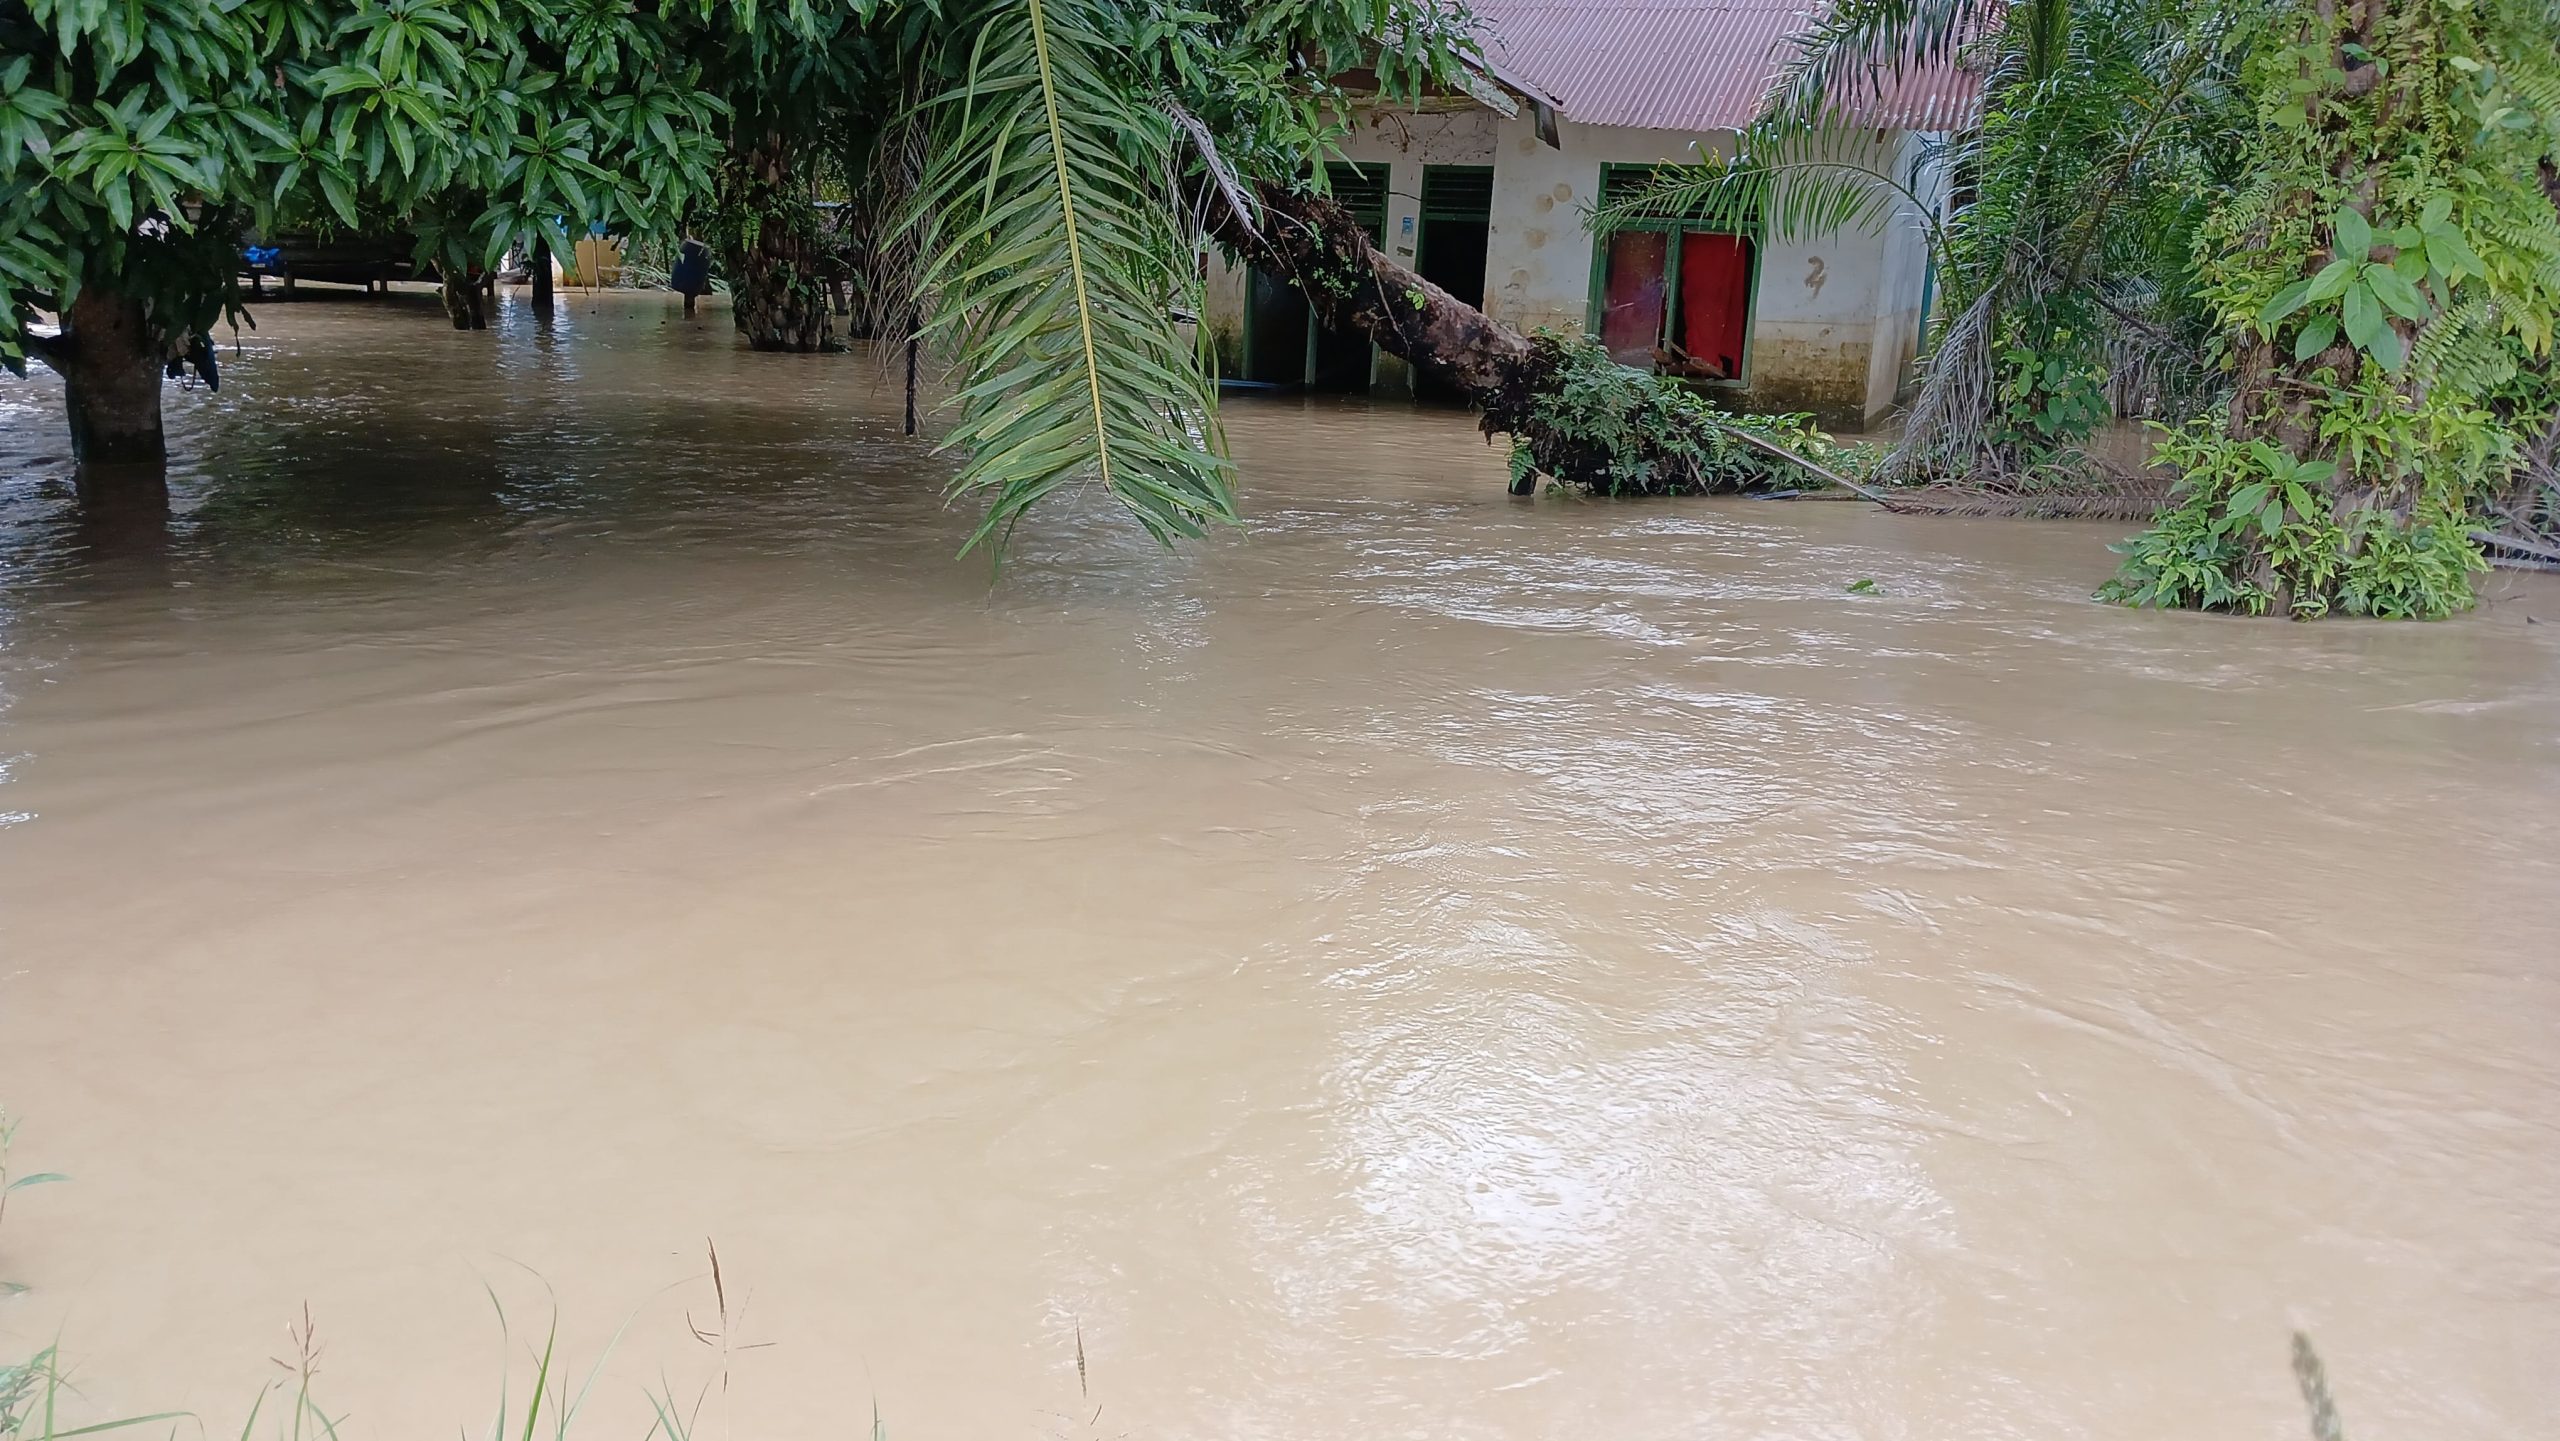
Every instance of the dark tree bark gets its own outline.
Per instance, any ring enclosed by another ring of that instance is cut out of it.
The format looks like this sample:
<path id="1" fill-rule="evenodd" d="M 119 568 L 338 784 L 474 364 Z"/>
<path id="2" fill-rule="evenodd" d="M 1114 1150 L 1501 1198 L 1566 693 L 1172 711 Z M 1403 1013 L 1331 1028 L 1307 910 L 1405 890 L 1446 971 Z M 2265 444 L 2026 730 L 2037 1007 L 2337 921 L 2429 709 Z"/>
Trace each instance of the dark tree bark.
<path id="1" fill-rule="evenodd" d="M 83 290 L 64 315 L 61 335 L 35 352 L 64 377 L 70 433 L 75 458 L 84 465 L 156 467 L 166 460 L 160 389 L 167 360 L 153 334 L 142 303 L 93 285 Z"/>
<path id="2" fill-rule="evenodd" d="M 554 314 L 554 283 L 552 254 L 547 238 L 537 236 L 533 243 L 528 265 L 531 313 L 540 318 L 547 319 Z"/>
<path id="3" fill-rule="evenodd" d="M 835 328 L 829 254 L 818 212 L 799 173 L 791 147 L 777 135 L 733 151 L 723 168 L 716 201 L 721 259 L 731 288 L 733 321 L 756 351 L 829 352 L 843 348 Z"/>
<path id="4" fill-rule="evenodd" d="M 473 271 L 449 266 L 443 273 L 441 295 L 443 305 L 454 328 L 458 330 L 486 329 L 488 288 L 483 277 Z"/>
<path id="5" fill-rule="evenodd" d="M 74 519 L 74 535 L 92 559 L 126 562 L 165 562 L 170 548 L 172 507 L 163 463 L 141 462 L 129 464 L 82 465 L 74 479 L 79 504 Z"/>

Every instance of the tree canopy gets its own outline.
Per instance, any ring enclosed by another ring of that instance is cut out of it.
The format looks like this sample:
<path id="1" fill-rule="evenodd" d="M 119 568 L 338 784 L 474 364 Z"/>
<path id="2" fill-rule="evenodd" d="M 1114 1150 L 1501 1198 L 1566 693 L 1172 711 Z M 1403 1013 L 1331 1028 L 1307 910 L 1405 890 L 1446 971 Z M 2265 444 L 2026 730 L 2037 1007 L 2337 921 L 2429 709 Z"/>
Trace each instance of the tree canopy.
<path id="1" fill-rule="evenodd" d="M 1355 70 L 1395 101 L 1455 83 L 1474 42 L 1454 0 L 0 0 L 0 363 L 43 358 L 68 376 L 76 444 L 88 392 L 142 405 L 156 452 L 158 367 L 186 355 L 241 299 L 231 280 L 242 235 L 300 227 L 407 233 L 449 275 L 590 223 L 645 237 L 707 224 L 770 303 L 741 304 L 791 345 L 827 341 L 807 196 L 821 183 L 844 195 L 863 232 L 860 284 L 877 331 L 930 340 L 955 370 L 953 492 L 984 501 L 983 541 L 1069 481 L 1091 475 L 1157 537 L 1193 535 L 1234 515 L 1208 358 L 1192 350 L 1204 249 L 1216 240 L 1296 280 L 1321 311 L 1461 383 L 1527 468 L 1638 491 L 1748 483 L 1829 453 L 1809 430 L 1726 420 L 1669 381 L 1603 366 L 1562 340 L 1521 338 L 1380 254 L 1317 194 Z M 2063 495 L 2089 478 L 2080 444 L 2111 419 L 2159 420 L 2180 488 L 2128 555 L 2118 598 L 2239 610 L 2435 615 L 2467 603 L 2480 519 L 2558 444 L 2552 336 L 2560 299 L 2560 15 L 2553 0 L 2235 0 L 2198 9 L 2156 0 L 1836 0 L 1811 21 L 1734 156 L 1705 162 L 1643 199 L 1783 238 L 1849 225 L 1922 227 L 1943 282 L 1936 338 L 1887 478 Z M 1962 65 L 1983 78 L 1980 114 L 1899 174 L 1877 161 L 1872 110 L 1913 67 Z"/>
<path id="2" fill-rule="evenodd" d="M 702 191 L 716 162 L 724 103 L 705 89 L 691 31 L 720 12 L 713 4 L 645 8 L 553 0 L 0 0 L 0 288 L 0 357 L 22 368 L 30 310 L 60 311 L 91 284 L 142 302 L 163 341 L 202 331 L 236 302 L 228 284 L 241 234 L 295 226 L 388 224 L 420 234 L 429 259 L 488 262 L 520 237 L 575 221 L 644 226 Z"/>
<path id="3" fill-rule="evenodd" d="M 76 359 L 80 295 L 113 297 L 157 366 L 242 303 L 231 279 L 242 234 L 305 226 L 414 233 L 424 261 L 487 265 L 515 241 L 584 224 L 662 234 L 717 199 L 715 178 L 739 149 L 771 141 L 825 156 L 892 237 L 878 282 L 946 348 L 962 375 L 954 439 L 969 455 L 957 487 L 987 495 L 991 528 L 1087 469 L 1157 535 L 1191 534 L 1231 513 L 1206 374 L 1188 351 L 1182 319 L 1204 241 L 1196 201 L 1202 176 L 1294 183 L 1341 112 L 1332 76 L 1370 66 L 1393 95 L 1445 78 L 1469 45 L 1462 14 L 1436 0 L 1217 0 L 656 0 L 0 0 L 0 360 Z M 26 328 L 38 310 L 72 321 L 58 338 Z"/>

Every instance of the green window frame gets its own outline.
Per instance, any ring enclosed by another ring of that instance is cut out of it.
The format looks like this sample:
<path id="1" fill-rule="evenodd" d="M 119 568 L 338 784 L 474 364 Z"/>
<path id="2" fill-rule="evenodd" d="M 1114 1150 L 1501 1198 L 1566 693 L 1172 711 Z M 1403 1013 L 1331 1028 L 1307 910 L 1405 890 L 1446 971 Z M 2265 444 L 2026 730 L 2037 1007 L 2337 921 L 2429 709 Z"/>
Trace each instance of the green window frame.
<path id="1" fill-rule="evenodd" d="M 1419 210 L 1415 267 L 1419 271 L 1429 260 L 1435 222 L 1491 224 L 1494 166 L 1426 164 L 1424 168 Z"/>
<path id="2" fill-rule="evenodd" d="M 1324 164 L 1325 190 L 1348 210 L 1369 233 L 1373 244 L 1384 246 L 1385 223 L 1391 168 L 1387 162 L 1334 160 Z M 1248 263 L 1244 280 L 1245 303 L 1238 331 L 1238 348 L 1248 370 L 1255 352 L 1255 334 L 1252 268 Z M 1315 378 L 1318 338 L 1312 304 L 1307 307 L 1308 327 L 1297 384 L 1308 384 Z M 1374 379 L 1377 352 L 1373 345 L 1371 362 Z M 1301 169 L 1302 178 L 1312 174 L 1311 170 Z"/>
<path id="3" fill-rule="evenodd" d="M 1747 388 L 1751 372 L 1762 258 L 1761 226 L 1755 221 L 1742 227 L 1703 224 L 1689 218 L 1669 214 L 1632 219 L 1622 229 L 1667 233 L 1664 318 L 1657 345 L 1666 343 L 1680 320 L 1682 237 L 1690 233 L 1732 235 L 1750 244 L 1740 375 L 1724 380 L 1690 379 L 1689 384 L 1731 389 Z M 1638 191 L 1657 177 L 1679 167 L 1651 164 L 1603 163 L 1599 203 L 1605 206 Z M 1593 236 L 1586 313 L 1586 332 L 1599 336 L 1606 302 L 1608 247 L 1606 236 Z"/>

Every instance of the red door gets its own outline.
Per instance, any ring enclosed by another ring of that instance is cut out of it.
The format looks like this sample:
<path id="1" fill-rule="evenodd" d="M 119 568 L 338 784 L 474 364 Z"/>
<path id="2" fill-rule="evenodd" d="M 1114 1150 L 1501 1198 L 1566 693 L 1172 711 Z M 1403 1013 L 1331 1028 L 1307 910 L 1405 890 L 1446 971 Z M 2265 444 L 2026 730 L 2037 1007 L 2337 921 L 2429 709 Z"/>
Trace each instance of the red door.
<path id="1" fill-rule="evenodd" d="M 1724 379 L 1740 379 L 1748 315 L 1751 264 L 1750 242 L 1742 237 L 1722 234 L 1687 233 L 1682 236 L 1679 345 L 1686 355 Z"/>

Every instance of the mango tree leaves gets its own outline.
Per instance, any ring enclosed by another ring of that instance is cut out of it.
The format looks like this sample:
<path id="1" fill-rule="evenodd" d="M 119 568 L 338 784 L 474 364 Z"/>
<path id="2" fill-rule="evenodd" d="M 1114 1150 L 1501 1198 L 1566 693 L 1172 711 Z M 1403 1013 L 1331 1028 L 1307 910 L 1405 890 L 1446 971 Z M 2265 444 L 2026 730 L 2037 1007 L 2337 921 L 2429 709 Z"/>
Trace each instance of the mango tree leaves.
<path id="1" fill-rule="evenodd" d="M 533 230 L 664 224 L 707 190 L 727 109 L 700 84 L 701 27 L 759 24 L 754 5 L 640 6 L 561 0 L 25 0 L 1 7 L 0 190 L 10 201 L 0 236 L 0 363 L 23 359 L 23 326 L 33 311 L 57 309 L 84 283 L 107 279 L 171 326 L 198 326 L 225 303 L 241 233 L 316 228 L 411 230 L 430 238 L 428 259 L 486 261 Z M 767 23 L 807 23 L 812 0 L 766 7 Z"/>

